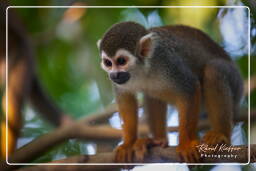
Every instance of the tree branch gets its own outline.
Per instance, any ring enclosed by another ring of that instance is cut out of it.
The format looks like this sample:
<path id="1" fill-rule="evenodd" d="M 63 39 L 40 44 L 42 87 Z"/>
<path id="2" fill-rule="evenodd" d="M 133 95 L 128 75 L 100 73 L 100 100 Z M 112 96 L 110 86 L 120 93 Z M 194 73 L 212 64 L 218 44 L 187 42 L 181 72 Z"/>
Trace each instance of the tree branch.
<path id="1" fill-rule="evenodd" d="M 93 165 L 92 164 L 99 163 L 114 163 L 114 152 L 110 153 L 104 153 L 93 155 L 85 155 L 75 156 L 64 159 L 53 161 L 48 164 L 66 163 L 70 163 L 91 164 L 92 165 L 87 165 L 44 165 L 25 168 L 18 170 L 21 171 L 31 171 L 38 170 L 42 171 L 65 170 L 88 170 L 92 171 L 97 170 L 111 170 L 124 167 L 121 165 Z M 247 146 L 230 146 L 238 149 L 231 152 L 226 151 L 216 150 L 216 152 L 210 152 L 206 154 L 211 155 L 220 155 L 220 158 L 212 156 L 210 157 L 205 157 L 203 152 L 201 155 L 202 163 L 246 163 L 248 160 L 248 150 Z M 136 161 L 133 163 L 141 163 L 142 166 L 145 163 L 174 163 L 181 162 L 177 153 L 176 152 L 176 148 L 174 147 L 160 148 L 162 147 L 155 147 L 150 149 L 148 154 L 143 162 Z M 251 162 L 255 162 L 256 157 L 256 145 L 251 145 Z M 233 157 L 226 157 L 232 153 Z"/>
<path id="2" fill-rule="evenodd" d="M 71 124 L 65 127 L 60 127 L 49 133 L 45 134 L 29 143 L 18 149 L 9 157 L 8 161 L 12 163 L 26 163 L 30 162 L 49 150 L 56 145 L 61 143 L 69 139 L 74 138 L 90 140 L 104 140 L 102 141 L 111 140 L 116 140 L 121 139 L 122 131 L 111 127 L 106 125 L 100 126 L 89 126 L 85 124 L 91 121 L 97 117 L 90 117 L 88 120 L 86 116 L 85 118 Z M 101 116 L 98 118 L 103 118 L 102 116 L 108 115 L 110 113 L 115 113 L 116 109 L 115 105 L 110 105 L 112 106 L 106 108 L 103 112 L 96 113 L 95 116 Z M 143 125 L 139 127 L 139 131 L 141 135 L 146 135 L 148 131 L 147 126 Z M 202 129 L 208 128 L 209 124 L 206 120 L 199 122 L 199 128 Z M 178 127 L 168 127 L 168 131 L 172 132 L 178 131 Z M 252 120 L 256 118 L 256 112 L 252 112 Z M 236 120 L 240 122 L 242 118 L 247 120 L 247 117 L 244 118 L 241 114 L 241 118 Z"/>

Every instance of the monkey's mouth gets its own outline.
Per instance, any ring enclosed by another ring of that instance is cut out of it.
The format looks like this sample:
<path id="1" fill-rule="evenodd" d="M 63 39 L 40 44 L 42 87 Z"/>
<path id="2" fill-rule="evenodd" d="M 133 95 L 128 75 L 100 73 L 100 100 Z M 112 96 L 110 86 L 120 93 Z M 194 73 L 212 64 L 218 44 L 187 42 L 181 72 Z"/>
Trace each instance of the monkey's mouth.
<path id="1" fill-rule="evenodd" d="M 114 82 L 118 84 L 123 84 L 127 82 L 128 80 L 129 79 L 125 80 L 119 80 L 121 79 L 117 80 L 111 80 Z"/>
<path id="2" fill-rule="evenodd" d="M 130 78 L 130 74 L 127 72 L 120 72 L 116 73 L 110 74 L 110 79 L 115 83 L 119 84 L 123 84 L 127 82 Z"/>

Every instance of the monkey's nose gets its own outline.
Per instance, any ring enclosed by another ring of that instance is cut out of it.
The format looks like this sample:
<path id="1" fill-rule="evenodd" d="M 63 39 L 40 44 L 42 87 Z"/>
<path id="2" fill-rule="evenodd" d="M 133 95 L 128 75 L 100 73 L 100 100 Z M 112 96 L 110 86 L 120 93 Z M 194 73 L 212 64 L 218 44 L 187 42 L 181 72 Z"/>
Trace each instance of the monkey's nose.
<path id="1" fill-rule="evenodd" d="M 114 73 L 110 73 L 110 79 L 114 82 L 118 84 L 122 84 L 128 81 L 130 77 L 130 74 L 127 72 L 112 72 Z"/>
<path id="2" fill-rule="evenodd" d="M 112 80 L 115 79 L 119 79 L 120 75 L 120 72 L 112 72 L 114 73 L 110 73 L 110 77 Z"/>

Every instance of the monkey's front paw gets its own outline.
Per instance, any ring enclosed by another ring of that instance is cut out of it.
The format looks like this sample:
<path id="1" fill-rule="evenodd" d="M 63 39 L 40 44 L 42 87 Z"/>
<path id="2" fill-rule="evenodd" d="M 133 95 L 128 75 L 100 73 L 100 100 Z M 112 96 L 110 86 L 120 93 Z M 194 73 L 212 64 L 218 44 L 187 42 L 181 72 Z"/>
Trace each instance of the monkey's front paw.
<path id="1" fill-rule="evenodd" d="M 123 144 L 119 146 L 115 149 L 115 162 L 122 163 L 128 163 L 132 162 L 133 158 L 133 146 L 129 144 Z"/>
<path id="2" fill-rule="evenodd" d="M 227 136 L 226 136 L 222 133 L 215 131 L 211 131 L 207 132 L 204 136 L 202 140 L 202 142 L 207 144 L 208 145 L 224 144 L 230 144 L 230 142 Z"/>
<path id="3" fill-rule="evenodd" d="M 176 150 L 180 157 L 182 161 L 186 162 L 187 163 L 195 163 L 200 161 L 200 155 L 196 147 L 199 144 L 197 140 L 192 140 L 194 141 L 186 142 L 186 144 L 180 144 L 177 148 Z"/>

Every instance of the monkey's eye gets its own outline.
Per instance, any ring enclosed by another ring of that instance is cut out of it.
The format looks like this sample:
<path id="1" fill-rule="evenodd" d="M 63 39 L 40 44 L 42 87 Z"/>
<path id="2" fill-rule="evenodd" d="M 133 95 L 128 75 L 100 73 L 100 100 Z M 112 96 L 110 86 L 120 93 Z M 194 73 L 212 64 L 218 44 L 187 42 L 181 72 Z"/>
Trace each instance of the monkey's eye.
<path id="1" fill-rule="evenodd" d="M 117 62 L 117 65 L 124 65 L 128 62 L 127 61 L 124 57 L 119 57 L 116 62 Z"/>
<path id="2" fill-rule="evenodd" d="M 107 59 L 103 59 L 104 65 L 108 67 L 111 67 L 112 66 L 112 62 L 111 61 Z"/>

